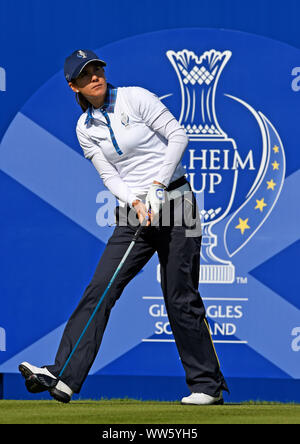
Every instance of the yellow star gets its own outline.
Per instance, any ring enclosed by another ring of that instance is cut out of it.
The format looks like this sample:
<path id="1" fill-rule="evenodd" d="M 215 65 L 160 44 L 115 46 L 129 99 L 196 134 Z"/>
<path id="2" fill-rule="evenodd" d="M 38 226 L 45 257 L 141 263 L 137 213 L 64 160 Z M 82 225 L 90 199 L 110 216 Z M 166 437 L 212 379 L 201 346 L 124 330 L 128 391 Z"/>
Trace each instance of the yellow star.
<path id="1" fill-rule="evenodd" d="M 234 228 L 239 229 L 241 230 L 241 234 L 244 234 L 245 230 L 250 228 L 247 223 L 248 223 L 248 218 L 244 220 L 243 221 L 240 217 L 239 220 L 239 225 L 238 225 Z"/>
<path id="2" fill-rule="evenodd" d="M 276 144 L 273 148 L 273 150 L 275 153 L 279 153 L 279 148 Z"/>
<path id="3" fill-rule="evenodd" d="M 267 189 L 270 189 L 274 190 L 275 186 L 276 186 L 276 184 L 273 180 L 272 178 L 271 181 L 267 181 L 268 186 Z"/>
<path id="4" fill-rule="evenodd" d="M 276 161 L 275 160 L 272 164 L 273 168 L 273 170 L 279 170 L 279 166 L 280 164 Z"/>
<path id="5" fill-rule="evenodd" d="M 264 202 L 264 198 L 260 199 L 262 200 L 256 200 L 257 205 L 256 205 L 255 209 L 259 209 L 262 213 L 264 207 L 268 205 Z"/>

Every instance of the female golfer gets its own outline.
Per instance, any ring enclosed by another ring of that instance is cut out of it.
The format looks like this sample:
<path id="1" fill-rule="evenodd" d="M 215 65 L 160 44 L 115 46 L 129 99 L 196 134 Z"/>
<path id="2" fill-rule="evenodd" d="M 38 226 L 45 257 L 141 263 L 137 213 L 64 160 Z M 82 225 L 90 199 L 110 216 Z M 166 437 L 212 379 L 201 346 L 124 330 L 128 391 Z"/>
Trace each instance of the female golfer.
<path id="1" fill-rule="evenodd" d="M 165 106 L 154 94 L 140 87 L 114 87 L 106 81 L 104 69 L 106 63 L 90 50 L 77 50 L 66 59 L 64 71 L 69 85 L 74 92 L 83 112 L 77 123 L 77 135 L 85 157 L 91 161 L 98 172 L 104 184 L 119 201 L 116 211 L 116 227 L 106 246 L 92 279 L 65 328 L 54 363 L 40 368 L 25 362 L 19 366 L 29 391 L 35 393 L 46 390 L 58 401 L 69 402 L 74 392 L 78 393 L 96 357 L 111 310 L 125 287 L 157 252 L 160 264 L 162 289 L 167 313 L 191 394 L 181 400 L 182 404 L 206 405 L 223 403 L 222 390 L 228 391 L 212 341 L 205 315 L 205 309 L 198 290 L 201 232 L 197 203 L 186 178 L 181 159 L 189 141 L 184 130 Z M 91 315 L 106 289 L 131 242 L 138 225 L 147 221 L 140 235 L 92 320 Z"/>

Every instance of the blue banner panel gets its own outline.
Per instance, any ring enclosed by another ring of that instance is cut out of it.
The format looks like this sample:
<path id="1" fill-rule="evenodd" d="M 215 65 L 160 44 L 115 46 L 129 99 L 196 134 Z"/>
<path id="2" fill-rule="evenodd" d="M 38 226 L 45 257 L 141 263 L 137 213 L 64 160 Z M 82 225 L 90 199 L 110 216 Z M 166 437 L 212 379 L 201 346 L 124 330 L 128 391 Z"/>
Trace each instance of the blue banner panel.
<path id="1" fill-rule="evenodd" d="M 300 380 L 300 321 L 299 274 L 296 269 L 300 252 L 299 191 L 300 182 L 298 144 L 300 138 L 298 85 L 300 73 L 295 70 L 300 59 L 300 50 L 275 40 L 237 31 L 193 28 L 166 30 L 134 36 L 93 50 L 107 63 L 106 77 L 114 86 L 142 86 L 157 94 L 186 130 L 190 142 L 183 158 L 187 177 L 197 198 L 202 225 L 202 244 L 199 289 L 205 305 L 211 333 L 224 375 L 235 387 L 234 377 L 249 383 L 249 392 L 243 392 L 246 399 L 291 400 L 289 385 Z M 2 266 L 0 328 L 0 373 L 16 373 L 20 362 L 25 360 L 37 365 L 52 364 L 65 324 L 90 280 L 99 258 L 113 230 L 115 198 L 105 189 L 92 165 L 83 156 L 74 130 L 81 111 L 60 70 L 37 90 L 13 118 L 2 139 L 0 155 L 1 182 L 6 190 L 3 196 L 2 232 L 6 233 L 2 248 L 4 260 Z M 160 285 L 160 269 L 156 254 L 127 288 L 113 310 L 99 353 L 90 371 L 88 397 L 93 397 L 92 381 L 95 376 L 95 397 L 102 377 L 113 384 L 113 378 L 137 377 L 140 382 L 140 396 L 149 399 L 149 387 L 143 391 L 144 381 L 165 381 L 172 376 L 183 382 L 184 374 L 168 319 Z M 271 391 L 278 387 L 281 380 L 289 395 L 280 397 Z M 270 381 L 270 385 L 261 383 L 259 392 L 253 389 L 255 378 L 259 381 Z M 165 395 L 168 400 L 177 392 L 172 384 Z M 2 72 L 0 87 L 5 88 L 5 77 Z M 236 392 L 230 400 L 241 400 Z"/>

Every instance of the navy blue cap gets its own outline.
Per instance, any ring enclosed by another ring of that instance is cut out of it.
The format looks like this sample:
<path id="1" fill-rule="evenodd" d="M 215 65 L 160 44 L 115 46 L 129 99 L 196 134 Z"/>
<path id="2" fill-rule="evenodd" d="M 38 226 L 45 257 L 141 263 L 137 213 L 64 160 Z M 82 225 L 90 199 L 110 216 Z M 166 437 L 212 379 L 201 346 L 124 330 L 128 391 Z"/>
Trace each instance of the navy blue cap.
<path id="1" fill-rule="evenodd" d="M 102 66 L 106 66 L 106 63 L 97 56 L 93 51 L 89 50 L 75 50 L 70 56 L 66 58 L 64 66 L 64 71 L 65 77 L 68 82 L 71 81 L 77 77 L 85 66 L 90 62 L 94 61 L 101 62 Z"/>

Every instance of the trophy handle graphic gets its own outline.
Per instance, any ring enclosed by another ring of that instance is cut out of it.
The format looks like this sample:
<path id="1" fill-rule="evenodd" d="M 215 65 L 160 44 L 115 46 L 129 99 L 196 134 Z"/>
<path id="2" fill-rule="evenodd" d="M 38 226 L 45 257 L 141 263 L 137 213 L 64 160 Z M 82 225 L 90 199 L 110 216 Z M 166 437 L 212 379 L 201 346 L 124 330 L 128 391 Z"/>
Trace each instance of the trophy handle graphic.
<path id="1" fill-rule="evenodd" d="M 263 113 L 257 111 L 244 101 L 233 96 L 227 95 L 230 98 L 236 101 L 248 109 L 256 120 L 261 132 L 263 143 L 262 156 L 259 170 L 255 180 L 251 188 L 246 197 L 245 201 L 235 212 L 229 219 L 224 230 L 224 243 L 226 251 L 229 257 L 233 256 L 245 246 L 265 222 L 271 213 L 278 199 L 282 189 L 284 181 L 286 169 L 286 163 L 285 154 L 282 142 L 278 133 L 271 123 Z M 247 230 L 242 234 L 236 229 L 240 218 L 247 221 Z"/>

